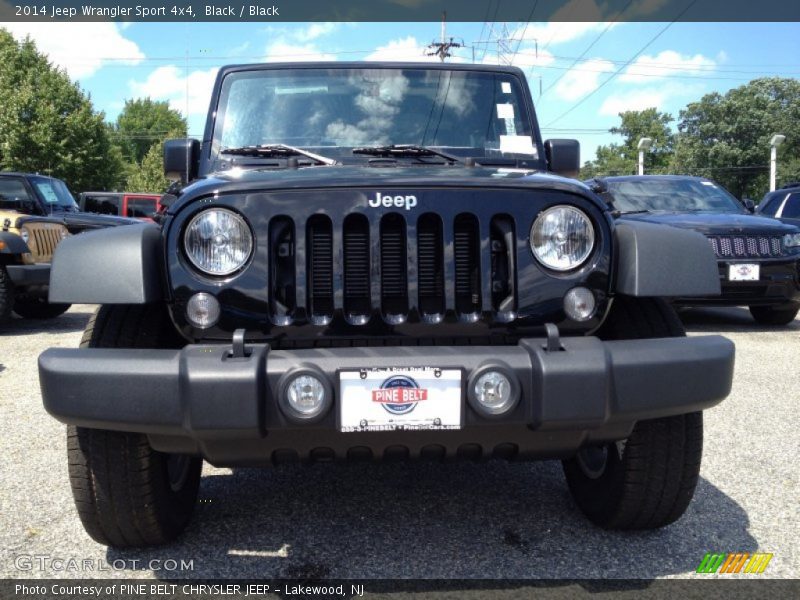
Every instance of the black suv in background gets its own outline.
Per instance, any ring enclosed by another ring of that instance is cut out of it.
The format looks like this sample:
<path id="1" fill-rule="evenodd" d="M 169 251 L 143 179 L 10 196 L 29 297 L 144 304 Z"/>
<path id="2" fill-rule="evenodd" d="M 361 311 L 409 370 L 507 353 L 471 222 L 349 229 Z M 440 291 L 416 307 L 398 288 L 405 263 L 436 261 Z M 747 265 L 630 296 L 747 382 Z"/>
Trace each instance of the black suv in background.
<path id="1" fill-rule="evenodd" d="M 717 257 L 722 294 L 708 297 L 677 298 L 674 302 L 684 305 L 748 306 L 755 320 L 761 324 L 784 325 L 793 321 L 800 309 L 800 229 L 771 218 L 751 214 L 744 205 L 717 183 L 703 177 L 670 176 L 625 176 L 592 179 L 587 183 L 610 204 L 619 220 L 656 223 L 697 231 L 706 235 Z"/>
<path id="2" fill-rule="evenodd" d="M 777 218 L 788 224 L 800 226 L 800 182 L 794 182 L 784 186 L 777 190 L 767 193 L 757 207 L 756 212 L 761 215 Z"/>
<path id="3" fill-rule="evenodd" d="M 89 230 L 136 223 L 140 221 L 133 219 L 82 212 L 65 183 L 61 179 L 33 173 L 0 172 L 0 203 L 7 209 L 13 209 L 22 214 L 34 216 L 51 216 L 63 221 L 71 234 Z"/>

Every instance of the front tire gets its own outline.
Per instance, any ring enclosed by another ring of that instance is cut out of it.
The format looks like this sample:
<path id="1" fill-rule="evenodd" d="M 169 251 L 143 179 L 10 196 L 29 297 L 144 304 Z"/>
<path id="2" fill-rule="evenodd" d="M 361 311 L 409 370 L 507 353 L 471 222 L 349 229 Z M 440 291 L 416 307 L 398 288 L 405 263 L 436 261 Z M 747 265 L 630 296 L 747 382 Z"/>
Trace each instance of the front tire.
<path id="1" fill-rule="evenodd" d="M 777 326 L 786 325 L 794 321 L 800 309 L 800 304 L 796 303 L 788 303 L 777 306 L 750 306 L 749 309 L 756 322 L 762 325 Z"/>
<path id="2" fill-rule="evenodd" d="M 177 538 L 190 521 L 196 502 L 203 460 L 198 457 L 160 453 L 152 449 L 144 434 L 89 429 L 70 426 L 67 431 L 69 476 L 76 507 L 85 530 L 98 543 L 121 548 L 165 544 Z M 161 305 L 101 306 L 89 322 L 81 343 L 81 347 L 167 348 L 178 347 L 182 344 Z"/>
<path id="3" fill-rule="evenodd" d="M 12 308 L 14 301 L 14 286 L 4 266 L 0 264 L 0 326 L 2 326 L 10 320 Z"/>
<path id="4" fill-rule="evenodd" d="M 578 507 L 594 523 L 607 529 L 652 529 L 671 524 L 684 513 L 692 499 L 698 478 L 702 454 L 703 429 L 701 412 L 686 414 L 637 422 L 627 440 L 583 448 L 575 456 L 562 462 L 569 489 Z M 611 312 L 598 334 L 603 339 L 639 339 L 685 336 L 685 331 L 673 309 L 662 299 L 619 297 L 614 300 Z"/>
<path id="5" fill-rule="evenodd" d="M 32 297 L 34 298 L 17 298 L 14 304 L 13 311 L 21 317 L 29 319 L 50 319 L 59 316 L 67 311 L 72 306 L 69 304 L 56 304 L 47 302 L 47 298 Z"/>

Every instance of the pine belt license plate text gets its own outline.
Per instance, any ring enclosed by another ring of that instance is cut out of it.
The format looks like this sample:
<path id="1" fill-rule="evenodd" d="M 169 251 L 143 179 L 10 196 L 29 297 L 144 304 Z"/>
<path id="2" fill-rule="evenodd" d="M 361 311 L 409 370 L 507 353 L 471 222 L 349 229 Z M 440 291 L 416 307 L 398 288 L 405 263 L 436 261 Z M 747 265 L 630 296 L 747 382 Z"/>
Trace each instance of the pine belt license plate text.
<path id="1" fill-rule="evenodd" d="M 729 264 L 729 270 L 728 277 L 729 281 L 758 281 L 760 277 L 760 265 L 756 264 L 746 264 L 743 263 L 739 264 Z"/>
<path id="2" fill-rule="evenodd" d="M 410 368 L 376 368 L 340 372 L 340 432 L 361 432 L 407 430 L 437 430 L 460 429 L 462 425 L 461 371 L 457 369 L 442 369 L 431 367 Z"/>

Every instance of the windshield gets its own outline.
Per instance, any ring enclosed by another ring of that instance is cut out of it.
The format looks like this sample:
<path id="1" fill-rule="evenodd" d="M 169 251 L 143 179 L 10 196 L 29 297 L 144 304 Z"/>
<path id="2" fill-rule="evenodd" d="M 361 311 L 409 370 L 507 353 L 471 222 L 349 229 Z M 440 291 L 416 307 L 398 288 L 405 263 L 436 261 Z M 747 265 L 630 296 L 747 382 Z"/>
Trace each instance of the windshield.
<path id="1" fill-rule="evenodd" d="M 66 186 L 61 180 L 35 177 L 30 179 L 39 195 L 45 203 L 48 208 L 55 209 L 63 209 L 78 210 L 76 202 Z"/>
<path id="2" fill-rule="evenodd" d="M 354 147 L 396 144 L 409 144 L 448 149 L 459 156 L 537 159 L 537 152 L 523 95 L 516 77 L 504 73 L 415 68 L 408 69 L 394 68 L 299 68 L 234 72 L 224 78 L 217 111 L 211 157 L 217 159 L 221 150 L 267 144 L 285 144 L 306 149 L 316 149 L 327 156 L 350 156 Z M 360 156 L 358 160 L 368 160 L 369 156 Z"/>
<path id="3" fill-rule="evenodd" d="M 706 211 L 728 213 L 745 213 L 743 206 L 729 193 L 717 184 L 707 180 L 677 179 L 662 180 L 654 179 L 641 179 L 643 180 L 607 181 L 608 188 L 613 200 L 614 207 L 622 212 L 635 211 Z"/>

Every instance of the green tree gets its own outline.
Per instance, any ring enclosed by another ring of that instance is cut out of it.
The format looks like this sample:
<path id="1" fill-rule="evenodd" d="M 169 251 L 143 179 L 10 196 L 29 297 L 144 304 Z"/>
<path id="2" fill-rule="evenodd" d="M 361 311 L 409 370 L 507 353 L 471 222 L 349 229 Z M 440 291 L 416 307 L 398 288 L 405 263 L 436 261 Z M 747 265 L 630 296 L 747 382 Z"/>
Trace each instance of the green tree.
<path id="1" fill-rule="evenodd" d="M 154 144 L 160 143 L 170 135 L 177 137 L 186 137 L 187 127 L 186 119 L 177 111 L 169 107 L 169 103 L 165 101 L 153 101 L 148 97 L 127 100 L 115 123 L 115 131 L 117 142 L 126 159 L 132 163 L 141 163 Z"/>
<path id="2" fill-rule="evenodd" d="M 53 66 L 29 38 L 19 43 L 6 30 L 0 29 L 0 149 L 0 168 L 4 169 L 47 173 L 65 180 L 72 190 L 81 191 L 91 189 L 115 189 L 122 181 L 122 165 L 120 153 L 111 142 L 103 113 L 95 113 L 89 97 L 60 69 Z"/>
<path id="3" fill-rule="evenodd" d="M 665 172 L 669 165 L 673 151 L 674 135 L 669 127 L 674 118 L 670 114 L 659 112 L 654 107 L 639 111 L 628 111 L 619 113 L 620 125 L 611 128 L 608 132 L 624 137 L 621 144 L 614 143 L 598 147 L 596 159 L 585 163 L 580 176 L 586 178 L 604 175 L 634 174 L 637 170 L 638 158 L 638 143 L 641 138 L 646 137 L 653 140 L 652 146 L 645 156 L 645 172 Z"/>
<path id="4" fill-rule="evenodd" d="M 768 188 L 770 139 L 774 133 L 781 133 L 787 136 L 786 142 L 779 148 L 779 184 L 796 178 L 800 171 L 800 80 L 774 77 L 756 79 L 722 95 L 716 92 L 705 95 L 700 101 L 690 104 L 681 112 L 672 168 L 677 172 L 712 177 L 739 197 L 761 198 Z"/>
<path id="5" fill-rule="evenodd" d="M 163 167 L 163 142 L 159 142 L 152 145 L 139 164 L 132 167 L 128 176 L 126 183 L 126 190 L 133 192 L 154 192 L 161 193 L 165 192 L 170 183 L 164 176 Z M 177 134 L 169 137 L 179 137 Z"/>

